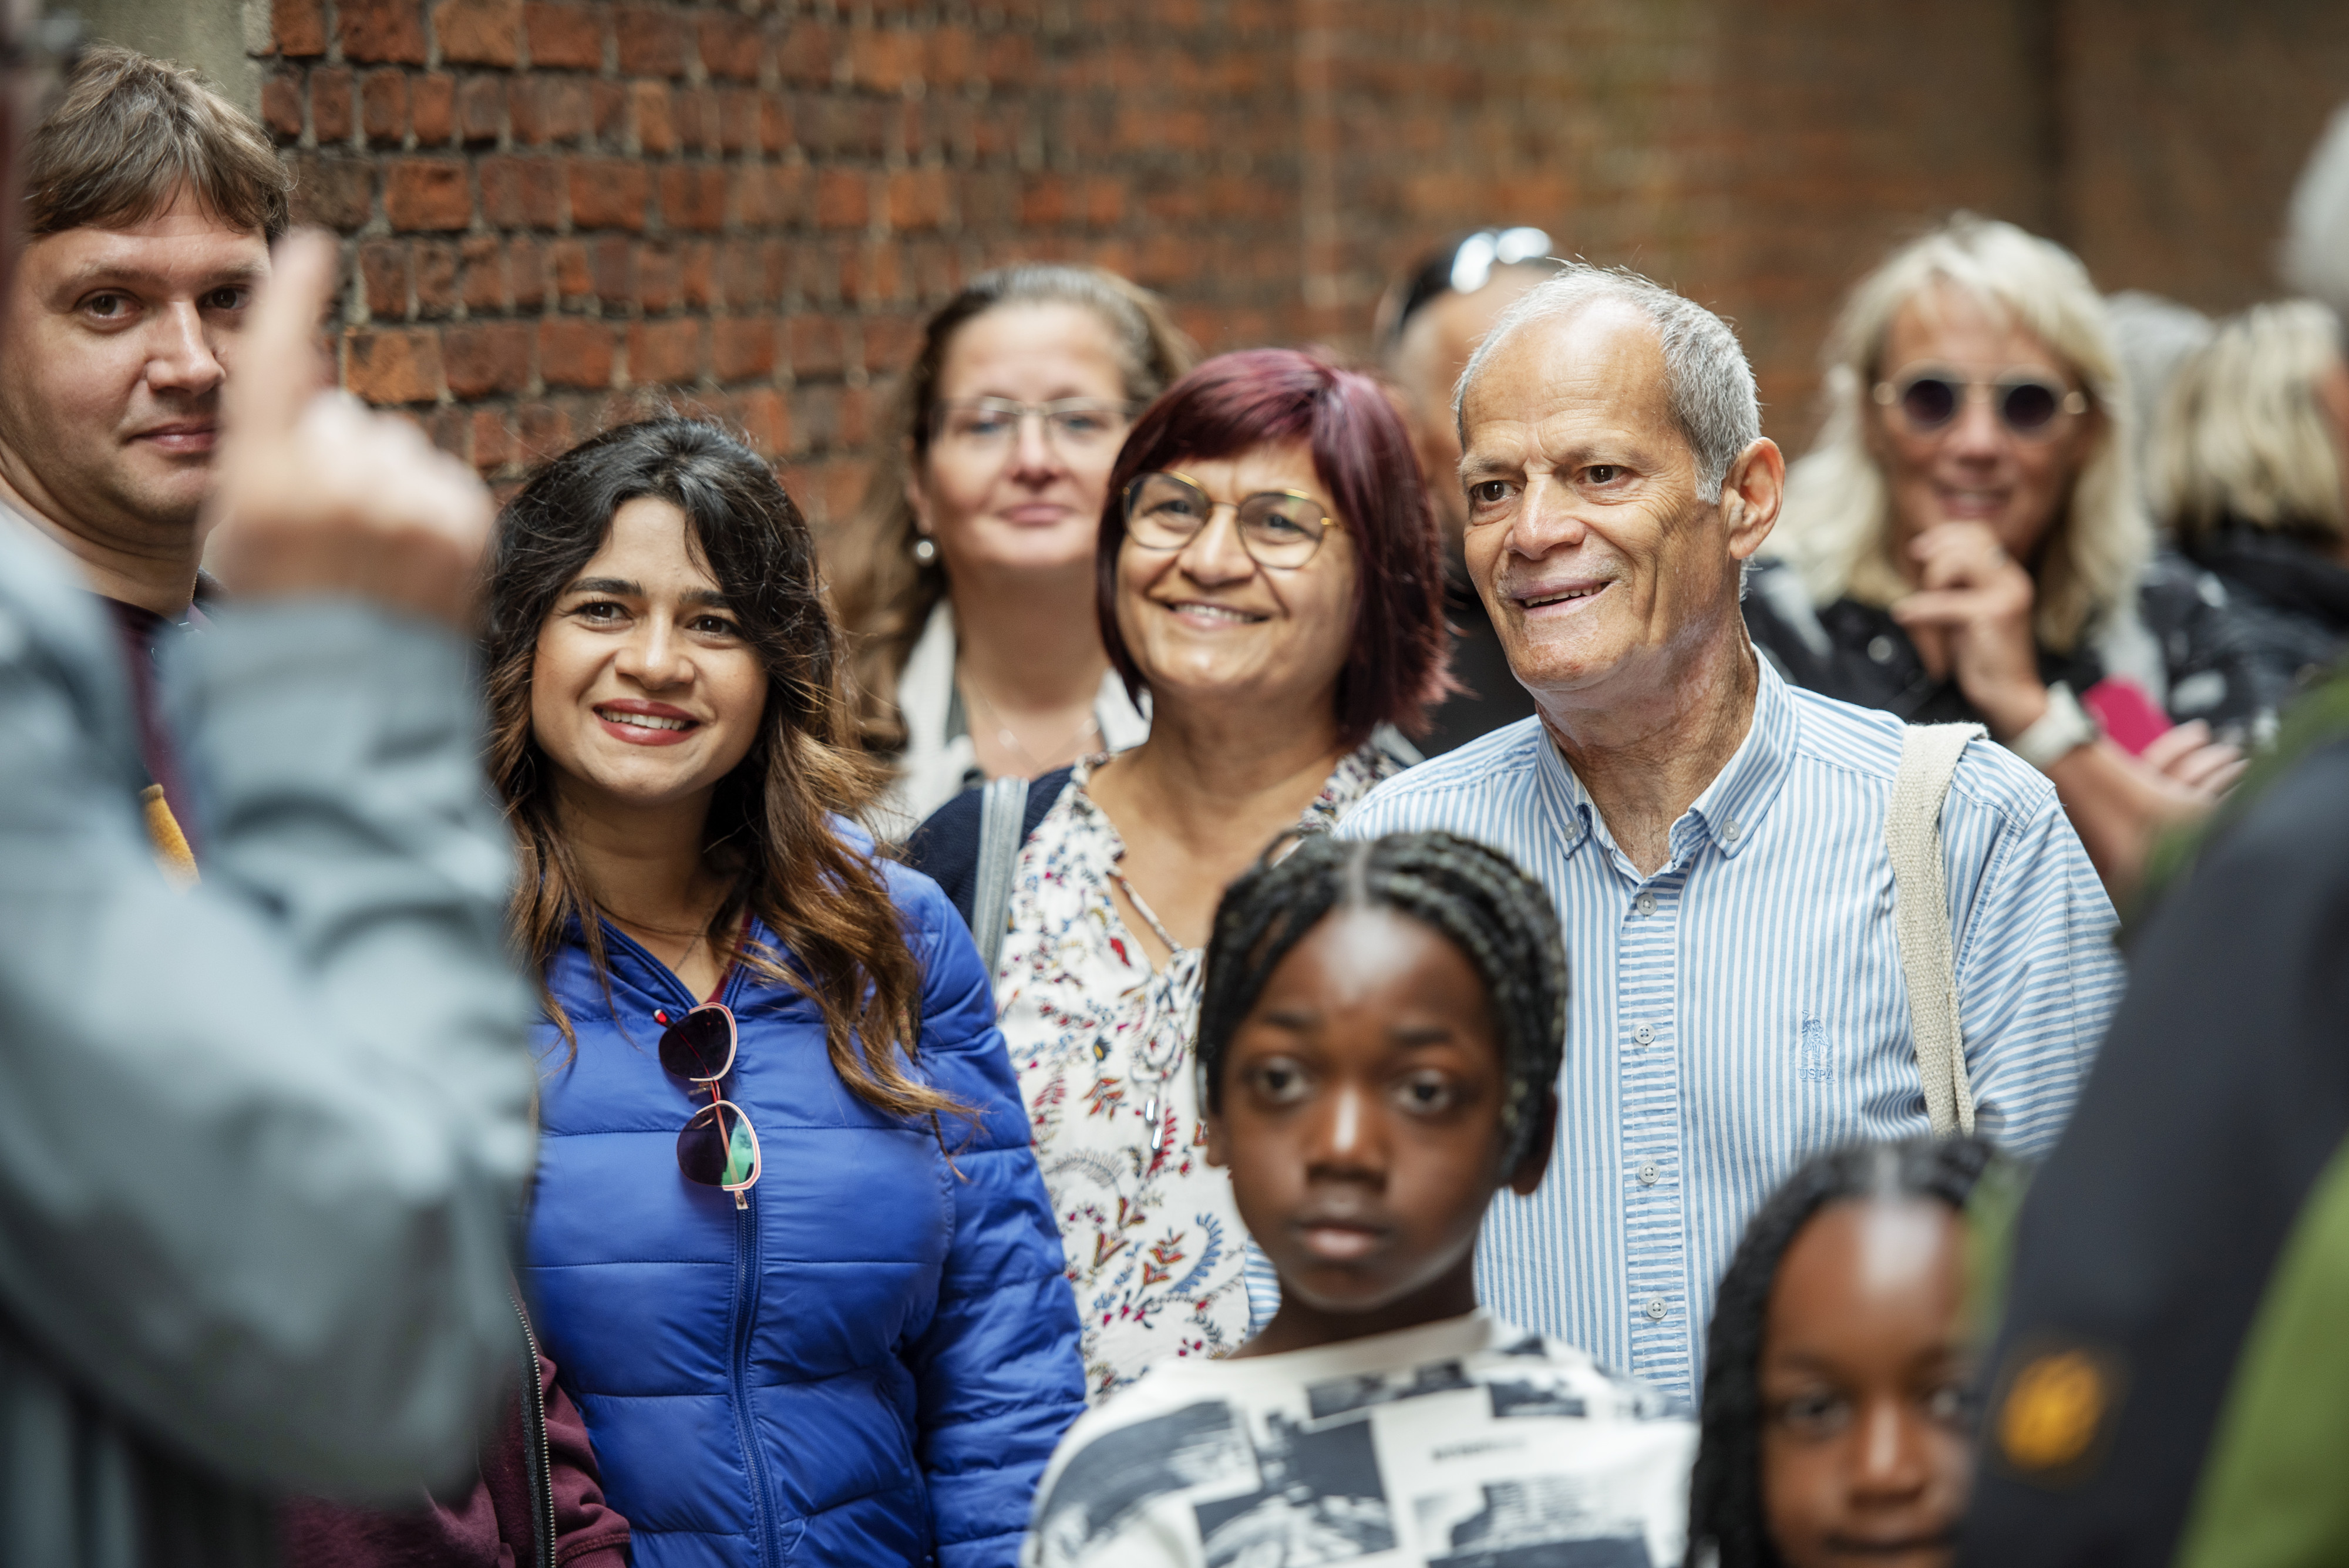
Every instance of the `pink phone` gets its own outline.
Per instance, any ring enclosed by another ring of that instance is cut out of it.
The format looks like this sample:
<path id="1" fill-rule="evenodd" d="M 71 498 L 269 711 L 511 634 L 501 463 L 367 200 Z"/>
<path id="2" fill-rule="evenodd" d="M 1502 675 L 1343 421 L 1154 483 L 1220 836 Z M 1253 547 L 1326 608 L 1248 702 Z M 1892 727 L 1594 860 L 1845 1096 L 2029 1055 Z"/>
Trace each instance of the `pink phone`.
<path id="1" fill-rule="evenodd" d="M 2141 754 L 2152 742 L 2173 727 L 2164 712 L 2139 684 L 2124 677 L 2107 677 L 2078 695 L 2081 702 L 2116 743 L 2132 755 Z"/>

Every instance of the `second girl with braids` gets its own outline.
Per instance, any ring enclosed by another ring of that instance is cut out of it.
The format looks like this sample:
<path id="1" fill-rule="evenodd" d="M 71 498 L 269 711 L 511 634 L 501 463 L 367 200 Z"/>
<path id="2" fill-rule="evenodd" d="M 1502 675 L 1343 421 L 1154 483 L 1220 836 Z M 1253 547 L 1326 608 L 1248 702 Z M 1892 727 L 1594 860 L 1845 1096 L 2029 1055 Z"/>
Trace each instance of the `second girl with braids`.
<path id="1" fill-rule="evenodd" d="M 1074 1311 L 1016 1086 L 971 939 L 933 883 L 880 859 L 847 819 L 874 798 L 883 780 L 854 748 L 840 682 L 841 639 L 822 597 L 809 530 L 764 463 L 709 425 L 670 419 L 617 428 L 556 460 L 516 496 L 502 519 L 492 587 L 492 764 L 521 847 L 515 937 L 544 988 L 543 1140 L 526 1274 L 555 1361 L 590 1429 L 611 1500 L 630 1517 L 637 1566 L 934 1562 L 949 1568 L 1007 1568 L 1041 1465 L 1082 1400 Z"/>

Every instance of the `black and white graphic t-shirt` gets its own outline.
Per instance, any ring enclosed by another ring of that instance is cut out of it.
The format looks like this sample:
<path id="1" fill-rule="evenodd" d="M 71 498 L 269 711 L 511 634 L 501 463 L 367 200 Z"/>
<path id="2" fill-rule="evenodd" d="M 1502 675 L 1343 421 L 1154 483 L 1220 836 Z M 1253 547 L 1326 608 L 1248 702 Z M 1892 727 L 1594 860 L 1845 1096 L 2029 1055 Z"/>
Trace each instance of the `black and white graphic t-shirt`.
<path id="1" fill-rule="evenodd" d="M 1416 1328 L 1286 1355 L 1233 1360 L 1167 1360 L 1081 1418 L 1062 1441 L 1044 1478 L 1022 1557 L 1023 1568 L 1253 1568 L 1343 1563 L 1361 1568 L 1661 1568 L 1682 1561 L 1695 1428 L 1678 1400 L 1599 1367 L 1587 1354 L 1478 1313 Z"/>

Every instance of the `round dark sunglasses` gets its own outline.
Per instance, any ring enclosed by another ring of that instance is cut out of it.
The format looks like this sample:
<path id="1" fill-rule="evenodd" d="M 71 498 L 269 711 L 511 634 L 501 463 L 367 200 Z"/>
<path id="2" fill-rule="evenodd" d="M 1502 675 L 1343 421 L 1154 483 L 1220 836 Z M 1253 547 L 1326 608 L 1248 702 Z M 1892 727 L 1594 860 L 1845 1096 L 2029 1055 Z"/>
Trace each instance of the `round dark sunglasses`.
<path id="1" fill-rule="evenodd" d="M 2053 435 L 2061 418 L 2083 415 L 2090 406 L 2084 393 L 2029 372 L 2010 373 L 1990 380 L 1974 380 L 1941 369 L 1922 369 L 1875 385 L 1872 397 L 1878 405 L 1897 410 L 1914 433 L 1930 434 L 1950 425 L 1968 402 L 1988 400 L 2005 427 L 2017 436 L 2038 441 Z"/>
<path id="2" fill-rule="evenodd" d="M 761 1178 L 761 1161 L 757 1136 L 745 1112 L 719 1096 L 718 1085 L 734 1064 L 738 1037 L 735 1017 L 724 1004 L 711 1002 L 697 1007 L 665 1029 L 657 1048 L 664 1069 L 709 1091 L 710 1103 L 698 1110 L 679 1134 L 675 1150 L 680 1170 L 689 1180 L 732 1193 L 737 1208 L 748 1208 L 745 1193 Z"/>

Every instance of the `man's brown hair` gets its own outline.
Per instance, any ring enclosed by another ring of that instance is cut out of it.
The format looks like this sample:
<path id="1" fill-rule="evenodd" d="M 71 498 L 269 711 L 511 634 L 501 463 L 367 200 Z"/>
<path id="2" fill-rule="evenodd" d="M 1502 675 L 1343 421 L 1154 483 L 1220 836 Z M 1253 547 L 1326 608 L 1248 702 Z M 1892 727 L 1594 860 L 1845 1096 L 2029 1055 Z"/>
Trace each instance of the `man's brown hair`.
<path id="1" fill-rule="evenodd" d="M 30 138 L 24 171 L 26 233 L 35 238 L 78 227 L 125 228 L 161 213 L 181 189 L 191 192 L 206 213 L 225 225 L 275 240 L 288 226 L 291 180 L 259 125 L 187 67 L 114 46 L 98 46 L 84 55 L 60 99 Z"/>

